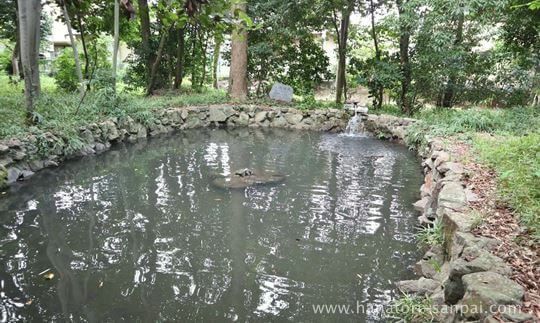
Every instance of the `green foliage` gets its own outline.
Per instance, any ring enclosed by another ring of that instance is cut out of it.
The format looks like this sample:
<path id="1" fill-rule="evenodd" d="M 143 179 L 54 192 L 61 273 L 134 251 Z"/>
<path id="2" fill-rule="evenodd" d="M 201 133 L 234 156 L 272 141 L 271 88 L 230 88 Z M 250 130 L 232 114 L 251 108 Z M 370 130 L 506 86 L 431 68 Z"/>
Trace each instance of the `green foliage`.
<path id="1" fill-rule="evenodd" d="M 9 52 L 7 51 L 3 51 L 1 52 L 0 53 L 0 73 L 4 71 L 8 73 L 11 72 L 11 56 Z"/>
<path id="2" fill-rule="evenodd" d="M 418 232 L 417 237 L 418 241 L 423 245 L 428 246 L 439 246 L 443 244 L 444 240 L 444 232 L 442 223 L 440 219 L 438 219 L 430 226 L 423 228 Z"/>
<path id="3" fill-rule="evenodd" d="M 487 163 L 496 170 L 499 176 L 499 183 L 501 197 L 508 202 L 511 207 L 519 214 L 522 221 L 532 232 L 537 239 L 540 239 L 540 133 L 536 132 L 525 136 L 493 137 L 492 138 L 480 137 L 475 140 L 475 145 L 479 153 L 480 160 Z"/>
<path id="4" fill-rule="evenodd" d="M 404 293 L 401 297 L 393 301 L 389 308 L 385 311 L 386 318 L 398 319 L 407 322 L 434 322 L 437 314 L 436 308 L 433 305 L 432 300 L 428 297 L 413 296 Z"/>
<path id="5" fill-rule="evenodd" d="M 95 86 L 99 89 L 112 86 L 113 82 L 112 78 L 112 74 L 108 60 L 109 53 L 104 39 L 98 39 L 89 46 L 89 69 L 91 70 L 92 76 L 91 84 Z M 57 87 L 67 92 L 73 92 L 77 90 L 79 86 L 79 81 L 77 77 L 73 49 L 70 47 L 66 47 L 54 61 L 54 77 Z M 82 53 L 80 53 L 80 60 L 84 62 L 84 57 Z M 107 81 L 107 74 L 111 75 Z"/>
<path id="6" fill-rule="evenodd" d="M 266 94 L 269 86 L 276 81 L 288 84 L 294 88 L 297 94 L 310 94 L 318 84 L 330 77 L 328 69 L 329 60 L 321 46 L 321 42 L 313 35 L 313 31 L 320 28 L 321 21 L 314 9 L 313 2 L 299 1 L 290 2 L 279 0 L 258 0 L 249 2 L 248 14 L 254 17 L 259 27 L 249 32 L 249 53 L 248 72 L 250 80 L 257 85 L 256 95 L 260 97 Z M 277 9 L 281 14 L 275 15 Z"/>
<path id="7" fill-rule="evenodd" d="M 311 93 L 312 94 L 308 94 L 304 95 L 300 101 L 295 102 L 295 108 L 301 109 L 303 110 L 326 109 L 339 109 L 343 107 L 343 105 L 342 104 L 338 104 L 333 101 L 329 102 L 330 101 L 324 101 L 316 100 L 313 94 Z"/>
<path id="8" fill-rule="evenodd" d="M 54 61 L 55 74 L 54 76 L 57 86 L 62 89 L 68 92 L 73 92 L 77 90 L 79 86 L 79 81 L 77 77 L 73 51 L 71 48 L 65 48 L 58 57 Z"/>

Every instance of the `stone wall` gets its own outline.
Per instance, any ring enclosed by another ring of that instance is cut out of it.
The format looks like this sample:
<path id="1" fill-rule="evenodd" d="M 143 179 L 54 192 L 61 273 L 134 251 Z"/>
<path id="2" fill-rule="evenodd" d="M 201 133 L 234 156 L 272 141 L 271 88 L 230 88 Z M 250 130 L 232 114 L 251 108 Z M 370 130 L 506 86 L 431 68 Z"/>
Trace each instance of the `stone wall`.
<path id="1" fill-rule="evenodd" d="M 520 285 L 509 279 L 512 271 L 505 261 L 489 252 L 498 246 L 498 240 L 475 236 L 471 232 L 478 223 L 479 219 L 469 207 L 469 203 L 477 197 L 466 185 L 464 168 L 445 148 L 445 144 L 440 139 L 429 139 L 427 149 L 419 152 L 423 160 L 424 182 L 420 190 L 421 199 L 414 206 L 419 212 L 419 221 L 422 226 L 430 226 L 439 220 L 442 227 L 444 240 L 442 245 L 431 247 L 415 267 L 415 271 L 421 278 L 414 280 L 402 281 L 397 284 L 399 289 L 405 293 L 429 297 L 441 312 L 436 320 L 442 322 L 461 322 L 466 321 L 489 322 L 500 322 L 490 315 L 497 309 L 501 309 L 500 317 L 505 321 L 522 322 L 535 319 L 519 311 L 519 307 L 522 303 L 524 291 Z M 407 127 L 417 121 L 411 119 L 388 116 L 377 116 L 371 115 L 366 118 L 366 129 L 378 137 L 404 141 Z M 444 313 L 446 307 L 448 313 Z"/>
<path id="2" fill-rule="evenodd" d="M 197 107 L 175 108 L 154 111 L 155 120 L 147 125 L 137 122 L 130 117 L 120 118 L 112 118 L 98 123 L 90 124 L 79 129 L 79 138 L 82 143 L 75 148 L 68 144 L 68 139 L 52 133 L 35 135 L 30 133 L 19 138 L 0 141 L 0 188 L 21 180 L 26 180 L 36 172 L 44 168 L 57 166 L 63 161 L 74 157 L 95 154 L 108 150 L 115 143 L 125 141 L 133 142 L 140 138 L 157 135 L 174 131 L 204 127 L 238 127 L 242 126 L 253 127 L 272 127 L 320 131 L 339 132 L 345 129 L 351 115 L 348 111 L 334 109 L 322 110 L 300 110 L 289 108 L 264 108 L 253 106 L 238 106 L 222 105 L 213 107 Z"/>
<path id="3" fill-rule="evenodd" d="M 441 221 L 444 232 L 444 244 L 432 247 L 416 265 L 415 270 L 421 279 L 399 282 L 398 286 L 403 292 L 428 296 L 432 299 L 434 305 L 468 305 L 459 310 L 446 314 L 442 313 L 437 321 L 454 322 L 476 320 L 483 322 L 496 322 L 488 313 L 478 313 L 477 308 L 488 311 L 494 306 L 512 306 L 521 304 L 524 293 L 523 288 L 508 278 L 512 270 L 502 260 L 488 251 L 498 246 L 497 240 L 476 237 L 471 232 L 477 220 L 471 213 L 468 202 L 476 197 L 466 186 L 464 167 L 452 158 L 441 140 L 428 140 L 427 150 L 419 153 L 422 157 L 425 179 L 420 191 L 421 200 L 414 204 L 419 211 L 419 222 L 423 225 L 431 225 L 436 221 Z M 84 145 L 72 151 L 66 139 L 51 133 L 38 136 L 29 134 L 21 138 L 0 141 L 0 187 L 31 177 L 34 173 L 44 168 L 57 166 L 64 160 L 78 156 L 94 154 L 107 150 L 116 142 L 128 141 L 169 132 L 202 127 L 222 126 L 233 127 L 270 127 L 337 132 L 344 130 L 353 113 L 342 110 L 322 110 L 304 111 L 288 108 L 264 108 L 252 106 L 221 106 L 213 107 L 171 108 L 154 112 L 157 120 L 149 124 L 141 124 L 128 117 L 118 119 L 114 118 L 95 124 L 90 124 L 79 129 L 79 136 Z M 418 121 L 390 116 L 363 115 L 365 129 L 380 138 L 404 141 L 408 126 Z M 502 317 L 507 321 L 524 322 L 528 317 L 521 312 L 515 313 L 511 309 Z"/>

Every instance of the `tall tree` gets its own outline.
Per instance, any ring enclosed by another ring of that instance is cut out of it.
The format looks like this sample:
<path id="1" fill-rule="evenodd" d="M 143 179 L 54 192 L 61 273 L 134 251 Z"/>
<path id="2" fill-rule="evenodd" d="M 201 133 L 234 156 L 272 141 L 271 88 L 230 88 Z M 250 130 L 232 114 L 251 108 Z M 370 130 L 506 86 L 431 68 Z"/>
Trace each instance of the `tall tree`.
<path id="1" fill-rule="evenodd" d="M 411 91 L 412 75 L 409 51 L 410 51 L 410 44 L 411 30 L 409 22 L 410 17 L 408 15 L 409 11 L 407 7 L 406 8 L 408 0 L 396 0 L 399 16 L 399 51 L 401 74 L 401 89 L 399 97 L 399 102 L 402 112 L 410 115 L 413 112 L 412 105 Z"/>
<path id="2" fill-rule="evenodd" d="M 347 0 L 344 4 L 339 17 L 336 9 L 332 7 L 332 21 L 336 34 L 338 42 L 338 64 L 336 86 L 336 103 L 342 103 L 343 99 L 347 100 L 347 88 L 346 75 L 347 71 L 346 67 L 347 63 L 347 51 L 350 20 L 351 15 L 354 11 L 356 4 L 356 0 Z"/>
<path id="3" fill-rule="evenodd" d="M 151 50 L 150 42 L 151 38 L 150 19 L 149 9 L 147 0 L 138 0 L 139 11 L 140 25 L 141 42 L 142 50 L 142 54 L 145 59 L 146 80 L 150 79 L 151 68 L 154 59 Z"/>
<path id="4" fill-rule="evenodd" d="M 25 81 L 25 96 L 27 112 L 27 120 L 31 123 L 34 110 L 35 100 L 39 96 L 40 92 L 39 59 L 40 31 L 41 5 L 40 0 L 18 0 L 18 7 L 21 57 L 23 70 Z"/>
<path id="5" fill-rule="evenodd" d="M 371 35 L 373 40 L 375 53 L 375 58 L 374 62 L 375 66 L 381 64 L 381 50 L 379 45 L 379 41 L 376 28 L 375 15 L 376 8 L 373 0 L 369 0 L 369 4 L 371 27 Z M 384 89 L 380 82 L 376 81 L 373 87 L 373 107 L 376 109 L 380 109 L 382 105 L 383 101 Z"/>
<path id="6" fill-rule="evenodd" d="M 248 33 L 244 19 L 240 19 L 241 15 L 245 15 L 247 8 L 247 2 L 243 1 L 233 5 L 232 9 L 236 22 L 233 29 L 231 44 L 231 61 L 229 83 L 229 93 L 232 98 L 238 100 L 245 100 L 248 95 L 247 70 L 248 64 Z"/>

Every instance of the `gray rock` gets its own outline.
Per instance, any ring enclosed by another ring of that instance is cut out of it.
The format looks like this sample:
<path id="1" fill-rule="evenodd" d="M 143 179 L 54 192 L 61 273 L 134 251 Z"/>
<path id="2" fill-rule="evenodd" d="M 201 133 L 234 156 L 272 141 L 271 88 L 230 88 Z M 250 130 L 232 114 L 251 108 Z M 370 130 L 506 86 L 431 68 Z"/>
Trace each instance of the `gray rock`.
<path id="1" fill-rule="evenodd" d="M 437 168 L 437 169 L 440 173 L 445 174 L 450 171 L 451 171 L 455 174 L 462 174 L 464 171 L 463 167 L 461 164 L 453 162 L 442 162 Z"/>
<path id="2" fill-rule="evenodd" d="M 107 149 L 105 145 L 101 143 L 96 143 L 94 148 L 96 152 L 102 152 L 106 150 Z"/>
<path id="3" fill-rule="evenodd" d="M 195 116 L 188 118 L 185 124 L 185 127 L 189 129 L 196 128 L 202 126 L 202 122 L 200 118 L 196 116 Z"/>
<path id="4" fill-rule="evenodd" d="M 17 161 L 21 161 L 25 159 L 26 155 L 26 153 L 21 150 L 14 150 L 12 154 L 12 156 L 13 160 Z"/>
<path id="5" fill-rule="evenodd" d="M 292 87 L 279 83 L 275 83 L 272 88 L 269 94 L 270 99 L 278 101 L 290 103 L 293 99 L 294 91 Z"/>
<path id="6" fill-rule="evenodd" d="M 504 275 L 510 275 L 512 271 L 510 267 L 504 262 L 504 260 L 484 250 L 474 247 L 466 247 L 463 251 L 460 257 L 450 263 L 450 278 L 460 278 L 465 275 L 476 272 L 491 271 Z"/>
<path id="7" fill-rule="evenodd" d="M 6 153 L 9 149 L 9 147 L 3 144 L 0 144 L 0 154 L 2 154 Z"/>
<path id="8" fill-rule="evenodd" d="M 445 299 L 450 303 L 455 304 L 458 300 L 462 298 L 465 292 L 465 288 L 462 279 L 463 276 L 474 273 L 489 271 L 495 272 L 504 275 L 511 275 L 511 268 L 504 262 L 504 260 L 474 246 L 471 246 L 464 249 L 459 258 L 450 262 L 449 280 L 445 282 Z"/>
<path id="9" fill-rule="evenodd" d="M 82 141 L 88 144 L 93 143 L 94 141 L 94 137 L 93 133 L 88 129 L 86 129 L 82 131 L 81 132 L 79 135 Z"/>
<path id="10" fill-rule="evenodd" d="M 439 194 L 438 199 L 438 206 L 452 209 L 457 211 L 466 209 L 467 202 L 466 198 L 465 191 L 461 183 L 457 182 L 449 182 L 444 185 Z"/>
<path id="11" fill-rule="evenodd" d="M 268 115 L 267 111 L 262 111 L 257 113 L 256 112 L 254 119 L 256 123 L 261 123 L 267 119 L 267 115 Z"/>
<path id="12" fill-rule="evenodd" d="M 189 115 L 189 111 L 186 109 L 182 109 L 181 113 L 181 117 L 184 121 L 185 120 L 187 119 Z"/>
<path id="13" fill-rule="evenodd" d="M 280 117 L 276 117 L 272 122 L 272 126 L 275 127 L 282 128 L 288 126 L 288 122 L 287 121 L 283 116 L 278 116 Z"/>
<path id="14" fill-rule="evenodd" d="M 22 146 L 22 142 L 18 139 L 10 139 L 6 141 L 4 141 L 4 144 L 8 146 L 10 148 L 16 148 L 14 149 L 21 148 Z"/>
<path id="15" fill-rule="evenodd" d="M 250 119 L 248 114 L 244 112 L 241 112 L 239 116 L 237 122 L 239 125 L 244 126 L 248 125 L 249 123 L 249 119 Z"/>
<path id="16" fill-rule="evenodd" d="M 15 167 L 12 167 L 7 169 L 7 183 L 10 184 L 15 182 L 18 180 L 22 173 L 21 170 Z"/>
<path id="17" fill-rule="evenodd" d="M 533 315 L 525 313 L 519 310 L 519 308 L 515 306 L 504 306 L 499 308 L 499 312 L 501 313 L 502 318 L 512 322 L 533 322 L 535 321 L 535 317 Z"/>
<path id="18" fill-rule="evenodd" d="M 459 305 L 463 305 L 462 309 L 469 309 L 469 311 L 462 310 L 461 316 L 467 320 L 476 319 L 482 319 L 489 316 L 489 311 L 492 306 L 507 305 L 520 305 L 525 292 L 522 287 L 513 281 L 497 273 L 491 272 L 481 272 L 466 275 L 462 277 L 463 282 L 465 289 L 465 294 Z M 473 310 L 473 308 L 482 309 L 481 311 Z"/>
<path id="19" fill-rule="evenodd" d="M 45 167 L 44 162 L 45 161 L 39 160 L 33 160 L 28 163 L 31 170 L 35 172 L 40 170 L 44 168 Z"/>
<path id="20" fill-rule="evenodd" d="M 303 115 L 302 114 L 292 113 L 288 113 L 284 115 L 287 122 L 293 125 L 297 125 L 298 124 L 302 121 L 303 117 Z"/>
<path id="21" fill-rule="evenodd" d="M 424 212 L 428 204 L 431 200 L 429 197 L 424 197 L 424 198 L 420 200 L 413 204 L 413 207 L 419 212 Z"/>
<path id="22" fill-rule="evenodd" d="M 227 120 L 228 116 L 221 108 L 211 108 L 210 110 L 209 119 L 207 119 L 211 122 L 224 122 Z"/>
<path id="23" fill-rule="evenodd" d="M 411 294 L 424 295 L 429 294 L 437 290 L 441 287 L 440 283 L 432 279 L 423 278 L 423 277 L 417 280 L 409 280 L 401 281 L 397 283 L 397 287 L 400 291 L 404 293 Z"/>
<path id="24" fill-rule="evenodd" d="M 106 120 L 100 124 L 100 127 L 102 131 L 102 135 L 103 139 L 109 141 L 113 141 L 119 138 L 119 135 L 118 130 L 115 123 L 111 120 Z"/>

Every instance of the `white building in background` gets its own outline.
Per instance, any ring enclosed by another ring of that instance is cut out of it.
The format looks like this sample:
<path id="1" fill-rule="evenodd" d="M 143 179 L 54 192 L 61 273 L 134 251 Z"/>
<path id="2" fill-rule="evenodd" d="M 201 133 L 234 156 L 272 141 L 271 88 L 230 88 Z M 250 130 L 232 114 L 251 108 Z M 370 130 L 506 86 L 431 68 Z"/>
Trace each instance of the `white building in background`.
<path id="1" fill-rule="evenodd" d="M 51 30 L 51 34 L 46 38 L 41 54 L 49 64 L 51 62 L 67 47 L 71 47 L 71 44 L 67 26 L 60 18 L 64 15 L 62 9 L 53 3 L 47 3 L 43 5 L 43 13 L 48 17 L 52 23 Z M 119 61 L 120 67 L 131 52 L 125 43 L 120 43 L 119 50 Z M 106 37 L 111 38 L 109 49 L 111 54 L 110 58 L 112 63 L 112 38 L 109 36 L 103 36 Z M 78 42 L 80 42 L 80 35 L 74 29 L 74 34 Z"/>

